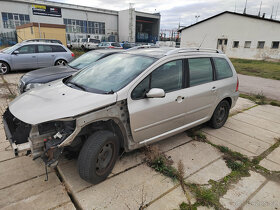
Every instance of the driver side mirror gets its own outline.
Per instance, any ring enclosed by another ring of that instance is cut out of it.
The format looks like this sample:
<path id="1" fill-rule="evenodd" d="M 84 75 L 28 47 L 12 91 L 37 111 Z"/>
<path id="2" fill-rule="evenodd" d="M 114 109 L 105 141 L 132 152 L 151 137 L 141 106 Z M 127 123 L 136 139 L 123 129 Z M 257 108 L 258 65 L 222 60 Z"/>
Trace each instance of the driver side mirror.
<path id="1" fill-rule="evenodd" d="M 12 53 L 16 55 L 20 53 L 18 52 L 20 51 L 16 50 Z"/>
<path id="2" fill-rule="evenodd" d="M 165 97 L 165 93 L 163 89 L 157 88 L 153 88 L 149 90 L 150 91 L 146 93 L 146 96 L 149 98 L 161 98 Z"/>

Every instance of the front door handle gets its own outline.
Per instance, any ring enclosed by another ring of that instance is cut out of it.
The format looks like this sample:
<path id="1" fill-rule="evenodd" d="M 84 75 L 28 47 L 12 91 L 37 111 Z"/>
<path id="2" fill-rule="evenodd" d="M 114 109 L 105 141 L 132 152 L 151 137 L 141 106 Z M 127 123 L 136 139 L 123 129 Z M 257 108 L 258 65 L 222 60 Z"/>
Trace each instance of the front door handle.
<path id="1" fill-rule="evenodd" d="M 184 97 L 180 96 L 179 96 L 174 100 L 177 101 L 179 103 L 181 103 L 184 99 Z"/>

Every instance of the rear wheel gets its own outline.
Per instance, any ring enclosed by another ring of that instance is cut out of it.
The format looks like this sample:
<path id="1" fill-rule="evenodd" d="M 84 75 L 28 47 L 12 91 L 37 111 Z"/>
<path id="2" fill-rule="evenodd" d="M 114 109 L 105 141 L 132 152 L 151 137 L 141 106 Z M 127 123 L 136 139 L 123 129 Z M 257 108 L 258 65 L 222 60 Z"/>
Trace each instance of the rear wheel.
<path id="1" fill-rule="evenodd" d="M 210 126 L 216 129 L 221 128 L 225 123 L 227 119 L 229 114 L 230 106 L 228 102 L 229 101 L 224 100 L 220 102 L 216 108 L 210 121 Z"/>
<path id="2" fill-rule="evenodd" d="M 0 61 L 0 74 L 5 74 L 9 72 L 10 71 L 10 67 L 9 66 L 6 62 Z"/>
<path id="3" fill-rule="evenodd" d="M 65 60 L 61 59 L 60 59 L 56 61 L 55 64 L 56 65 L 61 65 L 65 66 L 67 62 Z"/>
<path id="4" fill-rule="evenodd" d="M 116 135 L 109 131 L 104 130 L 102 131 L 98 131 L 93 134 L 87 139 L 80 152 L 78 160 L 78 167 L 79 173 L 81 178 L 91 183 L 96 184 L 106 179 L 111 172 L 114 166 L 118 156 L 119 152 L 120 144 L 119 146 L 119 141 Z"/>

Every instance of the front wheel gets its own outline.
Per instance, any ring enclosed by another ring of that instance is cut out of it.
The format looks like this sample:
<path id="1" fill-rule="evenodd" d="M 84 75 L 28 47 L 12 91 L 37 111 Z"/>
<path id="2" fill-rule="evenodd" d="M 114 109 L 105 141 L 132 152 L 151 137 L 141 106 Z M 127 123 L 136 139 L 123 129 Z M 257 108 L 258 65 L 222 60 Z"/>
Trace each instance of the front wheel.
<path id="1" fill-rule="evenodd" d="M 98 131 L 93 134 L 87 139 L 80 152 L 78 159 L 78 170 L 81 178 L 93 184 L 99 183 L 107 178 L 114 166 L 118 156 L 120 147 L 118 137 L 109 131 L 104 130 L 102 131 Z"/>
<path id="2" fill-rule="evenodd" d="M 222 127 L 225 123 L 228 117 L 230 108 L 229 102 L 225 100 L 224 100 L 219 103 L 214 112 L 210 121 L 210 126 L 213 128 L 217 129 Z"/>
<path id="3" fill-rule="evenodd" d="M 61 59 L 60 59 L 55 62 L 56 67 L 57 65 L 61 65 L 65 66 L 67 62 L 65 60 Z"/>

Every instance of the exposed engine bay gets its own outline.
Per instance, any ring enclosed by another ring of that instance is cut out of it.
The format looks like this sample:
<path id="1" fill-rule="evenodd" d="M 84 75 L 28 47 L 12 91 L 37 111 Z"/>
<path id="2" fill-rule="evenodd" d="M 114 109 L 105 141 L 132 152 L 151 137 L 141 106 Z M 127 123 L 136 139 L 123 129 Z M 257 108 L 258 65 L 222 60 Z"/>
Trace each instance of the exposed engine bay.
<path id="1" fill-rule="evenodd" d="M 76 122 L 75 120 L 67 121 L 57 121 L 47 122 L 36 125 L 31 125 L 21 121 L 12 115 L 8 108 L 3 115 L 3 121 L 5 125 L 5 131 L 8 139 L 13 148 L 14 152 L 16 156 L 21 155 L 27 155 L 32 152 L 33 159 L 41 157 L 47 166 L 56 165 L 59 158 L 63 151 L 63 147 L 58 146 L 75 130 Z M 26 149 L 18 148 L 19 145 L 24 145 Z"/>

